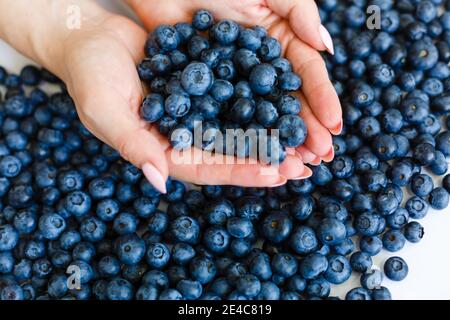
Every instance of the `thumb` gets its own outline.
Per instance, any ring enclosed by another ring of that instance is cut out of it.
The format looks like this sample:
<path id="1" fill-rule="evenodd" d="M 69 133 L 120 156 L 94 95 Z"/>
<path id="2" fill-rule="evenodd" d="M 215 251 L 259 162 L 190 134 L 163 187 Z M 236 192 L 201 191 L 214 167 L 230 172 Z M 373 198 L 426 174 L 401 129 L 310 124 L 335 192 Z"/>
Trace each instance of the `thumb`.
<path id="1" fill-rule="evenodd" d="M 317 6 L 314 0 L 268 0 L 267 3 L 269 8 L 282 17 L 288 20 L 291 27 L 297 37 L 319 51 L 326 50 L 333 54 L 334 54 L 334 48 L 331 36 L 324 26 L 321 23 Z"/>
<path id="2" fill-rule="evenodd" d="M 92 133 L 115 149 L 118 150 L 123 158 L 142 170 L 145 176 L 153 186 L 161 192 L 166 194 L 166 181 L 168 178 L 168 166 L 165 151 L 167 147 L 160 137 L 154 133 L 150 131 L 148 125 L 143 121 L 139 117 L 138 111 L 140 106 L 140 98 L 127 101 L 117 94 L 104 94 L 97 92 L 95 96 L 88 99 L 82 105 L 80 112 L 80 116 L 86 126 Z"/>

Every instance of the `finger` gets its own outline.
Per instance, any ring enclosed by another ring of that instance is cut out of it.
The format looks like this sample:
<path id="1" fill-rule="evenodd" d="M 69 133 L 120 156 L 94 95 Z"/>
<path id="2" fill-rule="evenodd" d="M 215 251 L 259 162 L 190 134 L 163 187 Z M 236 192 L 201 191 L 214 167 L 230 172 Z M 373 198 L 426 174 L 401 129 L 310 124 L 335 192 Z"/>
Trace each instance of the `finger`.
<path id="1" fill-rule="evenodd" d="M 140 119 L 137 111 L 140 104 L 140 98 L 128 100 L 123 99 L 120 95 L 111 94 L 110 92 L 104 92 L 100 90 L 93 95 L 88 95 L 85 100 L 80 102 L 82 105 L 79 109 L 80 116 L 88 129 L 110 146 L 119 151 L 122 157 L 136 166 L 142 169 L 144 174 L 151 184 L 160 191 L 164 193 L 166 192 L 165 182 L 168 177 L 168 168 L 165 156 L 163 145 L 159 137 L 149 131 L 147 125 Z"/>
<path id="2" fill-rule="evenodd" d="M 288 20 L 291 27 L 297 37 L 317 50 L 327 50 L 332 54 L 334 54 L 334 48 L 330 34 L 328 32 L 321 23 L 317 6 L 313 0 L 267 0 L 267 6 L 280 16 Z"/>
<path id="3" fill-rule="evenodd" d="M 334 134 L 339 134 L 342 129 L 342 114 L 340 102 L 336 92 L 328 76 L 324 61 L 318 52 L 295 38 L 288 47 L 287 52 L 287 58 L 292 61 L 295 72 L 299 74 L 303 79 L 302 91 L 312 111 L 323 125 Z"/>
<path id="4" fill-rule="evenodd" d="M 305 99 L 301 93 L 296 94 L 300 100 L 302 104 L 302 109 L 300 115 L 303 119 L 308 129 L 308 133 L 307 138 L 305 142 L 305 146 L 313 153 L 321 158 L 327 156 L 332 148 L 332 140 L 331 136 L 329 132 L 318 120 Z"/>
<path id="5" fill-rule="evenodd" d="M 288 155 L 284 161 L 280 164 L 279 170 L 281 174 L 289 180 L 301 178 L 304 174 L 305 167 L 301 159 L 297 156 Z"/>
<path id="6" fill-rule="evenodd" d="M 316 165 L 320 164 L 321 160 L 321 158 L 316 155 L 303 145 L 298 147 L 297 147 L 296 151 L 299 153 L 303 161 L 303 163 L 308 164 Z"/>
<path id="7" fill-rule="evenodd" d="M 244 159 L 237 159 L 233 157 L 220 154 L 215 154 L 202 151 L 196 148 L 192 148 L 183 152 L 177 152 L 172 149 L 166 150 L 166 157 L 168 161 L 169 170 L 172 177 L 196 184 L 203 185 L 237 185 L 247 187 L 274 187 L 286 184 L 287 178 L 281 175 L 278 168 L 274 166 L 267 166 L 256 162 L 250 163 L 238 163 Z"/>

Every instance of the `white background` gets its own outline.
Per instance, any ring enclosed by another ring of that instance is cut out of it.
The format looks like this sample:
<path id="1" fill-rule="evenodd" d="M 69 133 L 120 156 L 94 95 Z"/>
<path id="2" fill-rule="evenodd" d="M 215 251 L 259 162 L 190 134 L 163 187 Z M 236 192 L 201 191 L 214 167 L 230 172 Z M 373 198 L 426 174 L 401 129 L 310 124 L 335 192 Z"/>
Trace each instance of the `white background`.
<path id="1" fill-rule="evenodd" d="M 419 222 L 425 227 L 425 235 L 422 241 L 417 244 L 413 244 L 407 243 L 403 250 L 395 254 L 391 254 L 384 251 L 374 258 L 375 265 L 382 268 L 384 262 L 389 256 L 398 255 L 404 258 L 408 263 L 410 272 L 407 278 L 401 282 L 395 282 L 385 279 L 383 285 L 390 289 L 394 299 L 450 299 L 450 207 L 442 211 L 437 211 L 431 210 L 425 218 Z M 26 59 L 0 40 L 0 65 L 4 66 L 8 71 L 18 73 L 22 67 L 31 61 Z M 332 295 L 337 295 L 343 297 L 347 291 L 359 285 L 359 275 L 354 274 L 348 282 L 339 286 L 335 286 L 332 290 Z M 130 16 L 130 11 L 121 2 L 121 0 L 101 1 L 108 9 L 124 13 Z M 441 179 L 435 181 L 436 185 L 440 185 Z"/>

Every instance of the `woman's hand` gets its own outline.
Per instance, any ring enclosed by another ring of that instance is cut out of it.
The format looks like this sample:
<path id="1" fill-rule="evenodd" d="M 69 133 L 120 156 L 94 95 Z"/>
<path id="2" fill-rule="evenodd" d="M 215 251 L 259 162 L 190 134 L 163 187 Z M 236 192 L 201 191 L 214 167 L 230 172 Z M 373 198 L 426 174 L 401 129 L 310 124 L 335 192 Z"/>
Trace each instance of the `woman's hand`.
<path id="1" fill-rule="evenodd" d="M 333 45 L 330 35 L 321 24 L 316 5 L 314 0 L 194 0 L 190 1 L 180 0 L 127 0 L 143 22 L 146 28 L 152 30 L 161 24 L 173 24 L 180 21 L 190 22 L 195 11 L 202 8 L 211 11 L 217 19 L 229 18 L 247 26 L 260 25 L 267 28 L 271 36 L 275 37 L 282 43 L 285 55 L 293 64 L 295 71 L 302 76 L 303 82 L 302 92 L 298 93 L 303 105 L 301 115 L 305 121 L 308 128 L 308 136 L 306 144 L 296 149 L 304 163 L 318 164 L 322 160 L 331 161 L 334 156 L 331 134 L 339 134 L 342 129 L 342 114 L 338 97 L 329 79 L 324 62 L 317 50 L 327 50 L 333 54 Z"/>

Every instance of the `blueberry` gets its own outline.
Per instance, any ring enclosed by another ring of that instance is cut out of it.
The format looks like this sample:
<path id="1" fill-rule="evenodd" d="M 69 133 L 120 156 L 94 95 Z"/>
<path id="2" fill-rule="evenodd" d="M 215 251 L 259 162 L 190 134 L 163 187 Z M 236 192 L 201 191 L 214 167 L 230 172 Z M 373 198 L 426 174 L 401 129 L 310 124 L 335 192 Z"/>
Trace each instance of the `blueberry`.
<path id="1" fill-rule="evenodd" d="M 17 230 L 12 226 L 8 224 L 0 226 L 0 251 L 7 251 L 11 250 L 15 248 L 19 241 L 19 234 Z"/>
<path id="2" fill-rule="evenodd" d="M 277 109 L 280 114 L 285 115 L 290 114 L 297 115 L 300 113 L 301 109 L 301 104 L 299 100 L 295 97 L 291 95 L 283 95 L 277 100 L 276 105 Z"/>
<path id="3" fill-rule="evenodd" d="M 199 298 L 202 294 L 203 289 L 201 283 L 197 281 L 185 280 L 181 280 L 177 285 L 177 290 L 182 294 L 185 299 L 190 300 L 195 300 Z"/>
<path id="4" fill-rule="evenodd" d="M 448 131 L 443 131 L 436 136 L 436 149 L 442 152 L 445 156 L 449 156 L 450 154 L 450 132 Z"/>
<path id="5" fill-rule="evenodd" d="M 331 162 L 330 170 L 335 177 L 341 179 L 347 178 L 351 176 L 353 174 L 354 170 L 354 164 L 352 159 L 348 156 L 339 156 L 334 159 L 332 163 Z"/>
<path id="6" fill-rule="evenodd" d="M 211 252 L 216 253 L 222 253 L 229 248 L 230 240 L 230 235 L 225 228 L 217 226 L 213 226 L 205 230 L 204 235 L 203 241 L 205 245 Z"/>
<path id="7" fill-rule="evenodd" d="M 18 300 L 24 300 L 24 292 L 22 288 L 18 285 L 7 285 L 1 289 L 0 296 L 1 300 L 7 301 Z"/>
<path id="8" fill-rule="evenodd" d="M 329 282 L 333 284 L 339 284 L 343 283 L 348 280 L 351 275 L 352 270 L 349 261 L 344 256 L 338 255 L 329 255 L 328 258 L 328 267 L 324 274 L 324 278 Z"/>
<path id="9" fill-rule="evenodd" d="M 295 257 L 287 253 L 278 253 L 273 257 L 272 262 L 272 268 L 274 272 L 275 273 L 281 276 L 285 277 L 289 277 L 293 275 L 297 272 L 298 268 L 298 263 Z"/>
<path id="10" fill-rule="evenodd" d="M 213 81 L 213 75 L 211 70 L 206 64 L 199 62 L 193 62 L 188 65 L 183 71 L 181 77 L 181 82 L 183 87 L 189 95 L 199 96 L 203 95 L 211 88 Z M 167 110 L 167 101 L 166 103 L 166 112 Z"/>
<path id="11" fill-rule="evenodd" d="M 424 39 L 422 39 L 417 41 L 412 44 L 408 51 L 408 59 L 411 64 L 415 69 L 420 70 L 428 70 L 432 68 L 437 63 L 438 59 L 438 51 L 435 45 L 429 41 Z"/>
<path id="12" fill-rule="evenodd" d="M 251 221 L 249 219 L 245 218 L 233 217 L 235 218 L 230 218 L 227 222 L 227 229 L 230 235 L 236 238 L 240 239 L 245 238 L 250 235 L 253 231 L 253 225 Z"/>
<path id="13" fill-rule="evenodd" d="M 261 100 L 257 102 L 256 107 L 255 115 L 258 122 L 265 127 L 268 128 L 273 126 L 277 120 L 279 116 L 277 109 L 270 101 L 265 100 Z"/>
<path id="14" fill-rule="evenodd" d="M 212 97 L 218 102 L 220 103 L 224 102 L 228 100 L 233 96 L 234 92 L 234 88 L 233 86 L 229 81 L 221 79 L 219 79 L 214 81 L 212 86 L 209 92 Z"/>
<path id="15" fill-rule="evenodd" d="M 133 297 L 133 290 L 134 290 L 133 286 L 130 282 L 125 279 L 121 278 L 114 278 L 107 284 L 106 291 L 106 295 L 109 300 L 131 300 Z"/>
<path id="16" fill-rule="evenodd" d="M 281 55 L 281 45 L 278 40 L 274 38 L 266 36 L 262 40 L 261 46 L 258 51 L 259 55 L 261 56 L 262 60 L 268 62 L 273 60 L 277 58 Z"/>
<path id="17" fill-rule="evenodd" d="M 223 45 L 227 45 L 232 43 L 238 39 L 239 35 L 239 27 L 237 23 L 231 20 L 222 20 L 214 25 L 211 29 L 211 36 L 219 43 Z"/>
<path id="18" fill-rule="evenodd" d="M 258 32 L 252 29 L 244 29 L 240 31 L 239 36 L 237 40 L 238 45 L 243 48 L 245 48 L 254 52 L 256 52 L 261 46 L 261 37 L 258 33 Z"/>
<path id="19" fill-rule="evenodd" d="M 345 225 L 337 219 L 329 218 L 328 219 L 324 219 L 319 227 L 318 232 L 318 236 L 322 243 L 329 245 L 333 245 L 337 244 L 341 242 L 346 238 L 346 232 Z"/>
<path id="20" fill-rule="evenodd" d="M 382 287 L 376 288 L 373 290 L 372 291 L 372 296 L 373 300 L 390 300 L 392 299 L 390 291 L 385 287 L 384 287 L 380 286 Z"/>
<path id="21" fill-rule="evenodd" d="M 1 157 L 0 162 L 0 175 L 7 178 L 12 178 L 18 176 L 22 168 L 22 166 L 21 162 L 17 157 L 8 155 L 8 156 Z"/>
<path id="22" fill-rule="evenodd" d="M 162 96 L 158 94 L 149 94 L 144 100 L 142 104 L 141 111 L 141 117 L 145 120 L 151 123 L 155 122 L 159 120 L 160 120 L 164 113 L 164 100 Z"/>
<path id="23" fill-rule="evenodd" d="M 389 226 L 393 229 L 399 229 L 406 225 L 408 223 L 409 215 L 408 211 L 407 210 L 402 208 L 398 208 L 391 214 L 386 217 L 386 221 Z"/>
<path id="24" fill-rule="evenodd" d="M 345 299 L 348 300 L 372 300 L 372 296 L 369 290 L 359 287 L 360 288 L 355 288 L 351 290 L 346 294 Z"/>
<path id="25" fill-rule="evenodd" d="M 272 89 L 275 85 L 277 81 L 277 74 L 275 69 L 271 64 L 263 63 L 265 64 L 260 64 L 254 67 L 251 72 L 249 78 L 249 82 L 252 89 L 254 93 L 261 95 L 266 95 L 270 93 Z"/>
<path id="26" fill-rule="evenodd" d="M 258 295 L 261 289 L 261 283 L 259 279 L 255 276 L 250 274 L 246 274 L 239 277 L 236 282 L 236 288 L 239 293 L 244 295 L 249 298 L 252 298 Z"/>
<path id="27" fill-rule="evenodd" d="M 154 30 L 153 34 L 156 44 L 164 51 L 171 51 L 177 48 L 180 43 L 180 36 L 178 32 L 174 27 L 166 25 L 161 25 Z"/>
<path id="28" fill-rule="evenodd" d="M 236 71 L 235 66 L 231 60 L 227 59 L 220 59 L 218 63 L 214 70 L 216 76 L 220 79 L 231 81 L 235 77 L 236 73 Z M 236 93 L 237 89 L 237 84 L 234 89 Z"/>
<path id="29" fill-rule="evenodd" d="M 191 102 L 188 96 L 184 94 L 179 94 L 175 93 L 168 96 L 164 103 L 164 106 L 165 110 L 170 117 L 175 118 L 179 118 L 185 116 L 189 111 L 191 107 Z"/>
<path id="30" fill-rule="evenodd" d="M 279 243 L 288 238 L 292 230 L 292 221 L 286 213 L 282 211 L 274 211 L 265 217 L 262 222 L 262 233 L 265 238 L 275 243 Z"/>
<path id="31" fill-rule="evenodd" d="M 214 19 L 210 12 L 209 12 L 205 10 L 199 10 L 194 13 L 192 23 L 194 28 L 200 31 L 204 31 L 209 29 L 213 26 L 214 20 Z"/>
<path id="32" fill-rule="evenodd" d="M 261 280 L 266 280 L 270 279 L 273 273 L 269 256 L 265 253 L 259 253 L 250 261 L 249 268 L 250 273 L 256 276 Z"/>
<path id="33" fill-rule="evenodd" d="M 449 197 L 448 193 L 445 189 L 441 187 L 437 187 L 431 191 L 429 199 L 430 206 L 434 209 L 438 210 L 442 210 L 448 206 L 449 201 Z"/>
<path id="34" fill-rule="evenodd" d="M 299 270 L 300 275 L 307 280 L 316 278 L 327 270 L 328 266 L 328 261 L 326 257 L 320 254 L 316 253 L 309 254 L 300 261 Z"/>
<path id="35" fill-rule="evenodd" d="M 385 274 L 390 280 L 397 281 L 401 281 L 405 279 L 408 273 L 409 269 L 407 263 L 402 258 L 398 257 L 389 257 L 391 258 L 387 259 L 384 265 L 384 270 Z"/>
<path id="36" fill-rule="evenodd" d="M 404 247 L 406 240 L 403 234 L 398 230 L 389 230 L 384 234 L 382 239 L 383 243 L 383 247 L 390 252 L 395 252 L 400 250 Z"/>
<path id="37" fill-rule="evenodd" d="M 213 261 L 208 258 L 204 257 L 196 257 L 191 261 L 190 266 L 190 271 L 192 278 L 198 281 L 202 284 L 205 284 L 211 282 L 215 276 L 217 271 Z"/>
<path id="38" fill-rule="evenodd" d="M 425 23 L 428 23 L 432 21 L 437 15 L 437 9 L 433 3 L 432 1 L 421 1 L 417 6 L 415 14 L 418 19 Z"/>
<path id="39" fill-rule="evenodd" d="M 285 72 L 278 76 L 278 88 L 284 91 L 295 91 L 300 89 L 302 85 L 302 81 L 300 77 L 296 74 L 292 72 Z"/>

